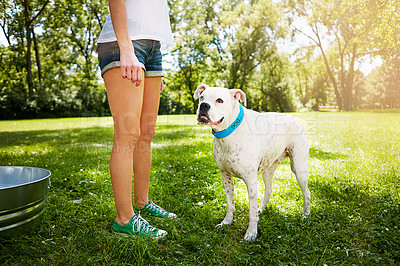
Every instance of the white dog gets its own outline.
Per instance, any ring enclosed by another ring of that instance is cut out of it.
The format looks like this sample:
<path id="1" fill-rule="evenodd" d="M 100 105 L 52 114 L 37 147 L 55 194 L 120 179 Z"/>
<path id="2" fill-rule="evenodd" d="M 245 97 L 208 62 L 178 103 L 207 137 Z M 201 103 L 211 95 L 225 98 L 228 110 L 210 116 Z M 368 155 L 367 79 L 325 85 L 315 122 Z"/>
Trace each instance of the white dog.
<path id="1" fill-rule="evenodd" d="M 244 108 L 238 101 L 246 102 L 246 97 L 243 91 L 236 89 L 229 90 L 224 88 L 212 87 L 202 84 L 196 90 L 194 94 L 195 99 L 199 98 L 199 106 L 197 112 L 198 125 L 209 125 L 214 135 L 214 158 L 220 170 L 227 200 L 227 213 L 223 220 L 217 227 L 232 223 L 234 210 L 234 186 L 233 177 L 241 178 L 246 184 L 249 197 L 249 226 L 245 235 L 245 240 L 251 241 L 256 239 L 257 235 L 258 211 L 262 213 L 268 202 L 272 191 L 271 186 L 273 174 L 280 163 L 288 156 L 291 162 L 291 168 L 297 179 L 303 194 L 303 214 L 306 218 L 310 213 L 310 192 L 308 188 L 308 164 L 309 144 L 303 127 L 297 119 L 289 114 L 275 113 L 260 113 Z M 264 199 L 258 209 L 257 202 L 258 197 L 257 178 L 261 172 L 265 185 Z"/>

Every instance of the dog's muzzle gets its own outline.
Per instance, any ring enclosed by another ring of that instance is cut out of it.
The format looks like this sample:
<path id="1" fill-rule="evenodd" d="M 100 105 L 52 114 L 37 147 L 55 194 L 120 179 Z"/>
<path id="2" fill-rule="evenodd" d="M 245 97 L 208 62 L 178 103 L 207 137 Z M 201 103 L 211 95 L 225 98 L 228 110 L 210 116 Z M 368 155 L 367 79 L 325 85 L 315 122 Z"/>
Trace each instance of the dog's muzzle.
<path id="1" fill-rule="evenodd" d="M 210 104 L 206 103 L 201 103 L 199 107 L 197 120 L 199 125 L 217 125 L 221 124 L 224 119 L 224 117 L 223 117 L 219 120 L 215 122 L 211 121 L 211 120 L 209 117 L 208 113 L 211 107 Z"/>
<path id="2" fill-rule="evenodd" d="M 210 120 L 208 116 L 208 112 L 211 107 L 208 103 L 201 103 L 199 109 L 198 118 L 198 122 L 201 123 L 207 124 L 211 121 Z"/>

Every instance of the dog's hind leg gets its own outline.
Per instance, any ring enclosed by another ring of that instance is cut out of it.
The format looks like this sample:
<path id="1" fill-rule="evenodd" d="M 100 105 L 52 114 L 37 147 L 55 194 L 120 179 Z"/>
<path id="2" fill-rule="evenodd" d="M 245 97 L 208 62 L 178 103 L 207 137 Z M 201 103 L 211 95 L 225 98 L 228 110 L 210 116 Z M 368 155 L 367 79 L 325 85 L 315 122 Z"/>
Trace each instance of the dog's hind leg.
<path id="1" fill-rule="evenodd" d="M 260 214 L 264 210 L 269 201 L 271 193 L 272 193 L 272 179 L 275 172 L 280 163 L 286 158 L 288 154 L 286 150 L 263 172 L 263 179 L 265 187 L 264 197 L 262 202 L 258 210 L 259 210 Z"/>
<path id="2" fill-rule="evenodd" d="M 227 224 L 231 224 L 233 220 L 233 214 L 235 210 L 234 201 L 234 182 L 233 177 L 229 174 L 225 172 L 221 172 L 221 175 L 223 183 L 227 201 L 227 212 L 225 217 L 221 223 L 216 226 L 218 228 L 222 228 L 223 225 Z"/>
<path id="3" fill-rule="evenodd" d="M 291 168 L 296 177 L 303 194 L 303 217 L 309 216 L 310 212 L 310 201 L 311 195 L 308 186 L 308 173 L 309 175 L 308 166 L 308 158 L 309 150 L 307 141 L 303 145 L 299 145 L 294 147 L 289 151 L 289 155 L 291 162 Z"/>

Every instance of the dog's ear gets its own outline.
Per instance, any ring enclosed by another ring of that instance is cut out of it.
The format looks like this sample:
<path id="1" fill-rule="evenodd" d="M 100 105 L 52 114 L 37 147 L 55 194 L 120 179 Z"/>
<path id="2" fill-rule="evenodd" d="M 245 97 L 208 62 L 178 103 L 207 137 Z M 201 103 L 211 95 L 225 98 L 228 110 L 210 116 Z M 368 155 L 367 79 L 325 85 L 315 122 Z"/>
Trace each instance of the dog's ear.
<path id="1" fill-rule="evenodd" d="M 238 89 L 231 89 L 230 92 L 232 96 L 235 100 L 239 100 L 244 103 L 245 107 L 247 104 L 246 96 L 245 94 L 242 90 Z"/>
<path id="2" fill-rule="evenodd" d="M 201 84 L 196 90 L 194 94 L 194 99 L 198 99 L 199 97 L 209 86 L 205 84 Z"/>

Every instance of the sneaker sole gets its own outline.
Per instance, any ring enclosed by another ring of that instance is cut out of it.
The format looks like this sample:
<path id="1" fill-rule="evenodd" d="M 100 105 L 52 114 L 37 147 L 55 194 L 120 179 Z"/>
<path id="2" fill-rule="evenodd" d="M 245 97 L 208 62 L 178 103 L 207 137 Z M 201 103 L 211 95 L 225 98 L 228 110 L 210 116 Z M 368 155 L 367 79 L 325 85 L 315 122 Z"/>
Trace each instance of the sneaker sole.
<path id="1" fill-rule="evenodd" d="M 158 240 L 165 237 L 165 236 L 169 233 L 163 230 L 159 229 L 159 234 L 156 236 L 152 236 L 140 235 L 125 233 L 117 231 L 116 232 L 113 228 L 112 231 L 112 233 L 123 237 L 146 237 L 150 238 L 154 240 Z"/>

